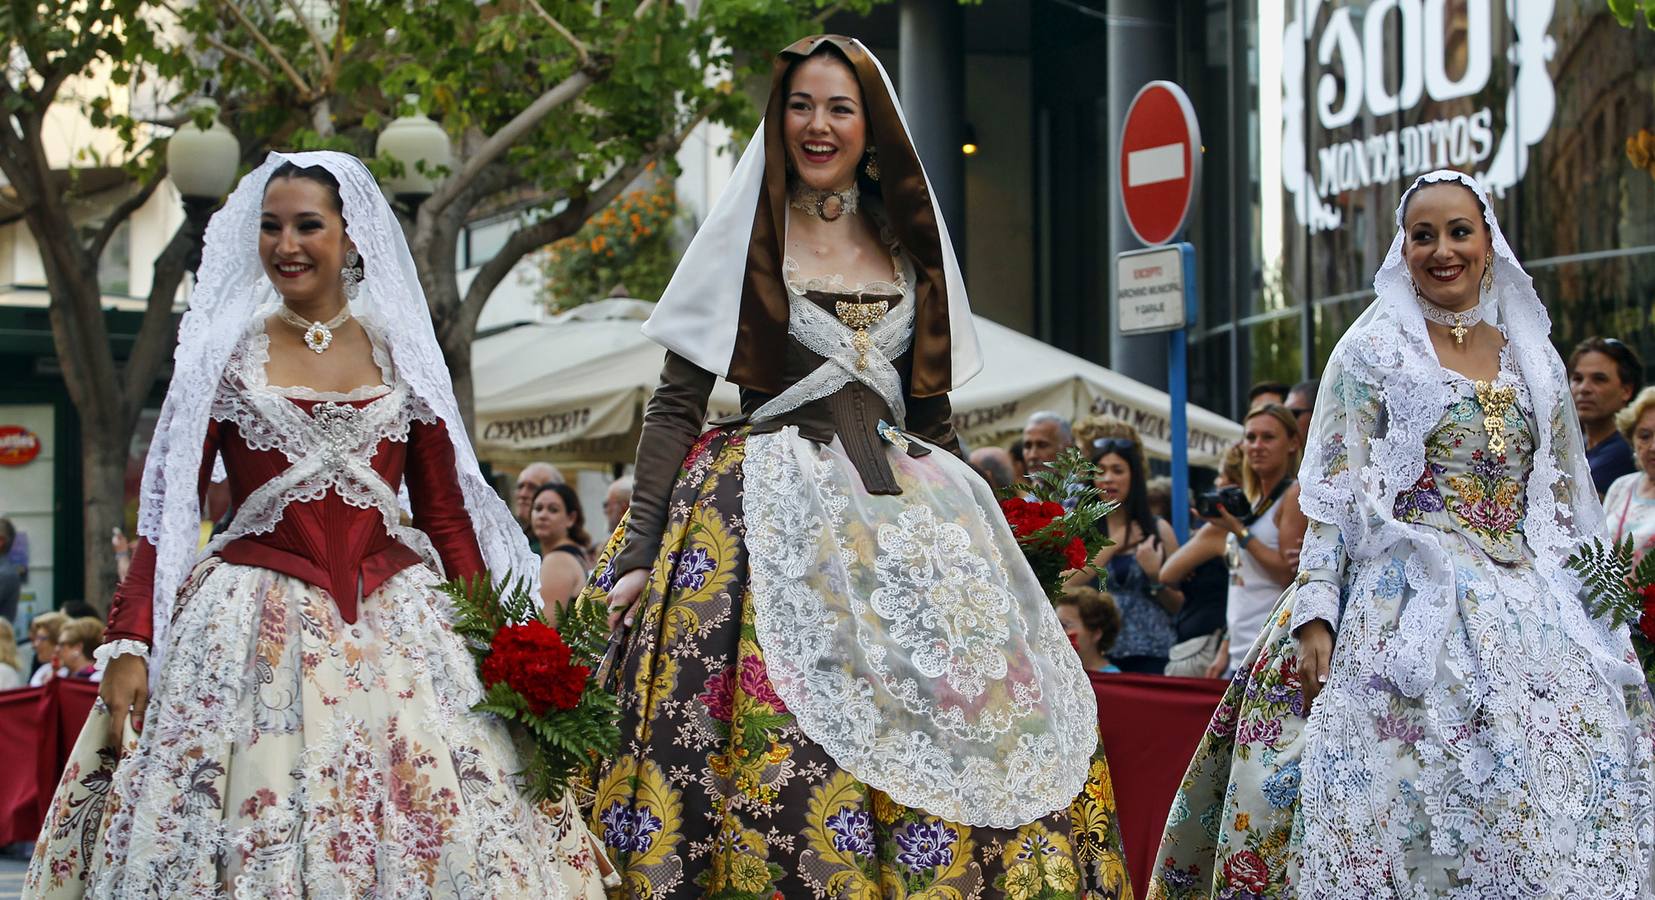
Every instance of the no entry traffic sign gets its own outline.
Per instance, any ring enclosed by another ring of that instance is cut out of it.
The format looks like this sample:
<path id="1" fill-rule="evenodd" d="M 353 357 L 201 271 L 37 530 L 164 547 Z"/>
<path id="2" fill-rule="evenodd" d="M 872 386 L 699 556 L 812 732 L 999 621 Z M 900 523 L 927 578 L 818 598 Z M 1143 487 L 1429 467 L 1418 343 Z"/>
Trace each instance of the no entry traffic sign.
<path id="1" fill-rule="evenodd" d="M 1151 81 L 1142 88 L 1129 106 L 1122 132 L 1118 158 L 1120 195 L 1127 220 L 1135 236 L 1146 245 L 1157 246 L 1173 240 L 1181 231 L 1198 188 L 1202 141 L 1194 109 L 1183 89 L 1169 81 Z"/>

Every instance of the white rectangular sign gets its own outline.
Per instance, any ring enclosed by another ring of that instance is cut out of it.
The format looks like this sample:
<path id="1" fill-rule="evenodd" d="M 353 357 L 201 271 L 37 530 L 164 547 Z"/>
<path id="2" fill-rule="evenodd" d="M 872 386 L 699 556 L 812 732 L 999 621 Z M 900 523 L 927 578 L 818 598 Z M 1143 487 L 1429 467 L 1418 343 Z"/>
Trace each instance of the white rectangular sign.
<path id="1" fill-rule="evenodd" d="M 1116 303 L 1118 329 L 1123 334 L 1140 334 L 1175 330 L 1186 326 L 1186 311 L 1183 255 L 1178 245 L 1138 251 L 1117 254 Z"/>
<path id="2" fill-rule="evenodd" d="M 1128 187 L 1133 187 L 1182 179 L 1185 175 L 1184 158 L 1185 146 L 1182 142 L 1130 152 L 1127 159 L 1128 175 Z"/>

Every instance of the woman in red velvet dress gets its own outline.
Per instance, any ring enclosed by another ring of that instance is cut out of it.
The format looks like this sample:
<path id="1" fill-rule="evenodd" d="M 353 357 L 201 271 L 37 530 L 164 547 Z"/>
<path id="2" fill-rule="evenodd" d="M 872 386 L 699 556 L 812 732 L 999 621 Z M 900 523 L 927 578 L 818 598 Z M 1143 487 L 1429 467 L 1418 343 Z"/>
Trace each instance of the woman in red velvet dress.
<path id="1" fill-rule="evenodd" d="M 516 790 L 517 756 L 504 729 L 470 710 L 481 694 L 471 658 L 449 627 L 448 608 L 436 586 L 443 578 L 534 573 L 536 562 L 505 506 L 482 479 L 464 432 L 405 242 L 372 177 L 356 159 L 333 152 L 272 157 L 244 180 L 210 225 L 199 284 L 181 328 L 177 365 L 145 469 L 138 549 L 111 611 L 100 705 L 86 725 L 48 813 L 24 891 L 30 897 L 602 897 L 601 855 L 570 802 L 531 807 Z M 228 529 L 198 553 L 196 515 L 216 458 L 223 461 L 236 510 Z M 413 524 L 405 526 L 398 488 L 406 486 Z"/>

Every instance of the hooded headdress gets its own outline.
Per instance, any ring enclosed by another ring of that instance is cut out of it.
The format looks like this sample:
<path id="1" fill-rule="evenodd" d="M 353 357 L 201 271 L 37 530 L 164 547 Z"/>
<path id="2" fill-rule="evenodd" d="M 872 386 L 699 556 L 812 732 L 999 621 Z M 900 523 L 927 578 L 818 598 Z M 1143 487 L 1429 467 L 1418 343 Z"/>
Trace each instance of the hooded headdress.
<path id="1" fill-rule="evenodd" d="M 765 117 L 732 174 L 731 180 L 697 232 L 644 330 L 645 335 L 703 368 L 742 386 L 772 395 L 781 392 L 790 305 L 783 274 L 787 193 L 783 123 L 787 72 L 827 43 L 848 58 L 860 86 L 868 128 L 868 146 L 876 151 L 881 176 L 877 188 L 893 232 L 914 263 L 916 311 L 910 393 L 916 397 L 936 396 L 958 387 L 982 368 L 963 281 L 950 238 L 887 73 L 861 41 L 827 34 L 800 40 L 778 54 Z"/>

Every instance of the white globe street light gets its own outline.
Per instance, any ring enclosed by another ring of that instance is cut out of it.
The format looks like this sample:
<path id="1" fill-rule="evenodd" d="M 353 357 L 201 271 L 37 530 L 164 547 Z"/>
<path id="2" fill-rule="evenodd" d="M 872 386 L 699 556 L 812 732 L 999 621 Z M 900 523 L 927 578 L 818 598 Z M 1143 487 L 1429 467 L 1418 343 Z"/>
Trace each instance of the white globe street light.
<path id="1" fill-rule="evenodd" d="M 227 194 L 233 184 L 240 155 L 239 143 L 234 135 L 217 118 L 218 106 L 211 101 L 205 101 L 200 108 L 212 109 L 212 118 L 207 128 L 201 128 L 193 119 L 180 127 L 169 140 L 166 157 L 170 177 L 183 197 L 210 200 L 215 204 Z"/>
<path id="2" fill-rule="evenodd" d="M 169 176 L 182 196 L 187 226 L 197 237 L 184 264 L 192 274 L 198 269 L 200 261 L 200 235 L 204 234 L 207 220 L 232 187 L 240 158 L 239 142 L 217 117 L 218 105 L 208 99 L 198 107 L 212 110 L 208 127 L 202 128 L 193 119 L 178 128 L 169 140 L 166 155 Z"/>
<path id="3" fill-rule="evenodd" d="M 383 159 L 396 159 L 402 163 L 402 175 L 385 179 L 384 186 L 397 199 L 412 207 L 435 191 L 435 182 L 430 173 L 452 164 L 452 152 L 448 136 L 438 124 L 417 110 L 418 95 L 409 95 L 403 99 L 410 112 L 390 122 L 378 136 L 375 155 Z"/>

